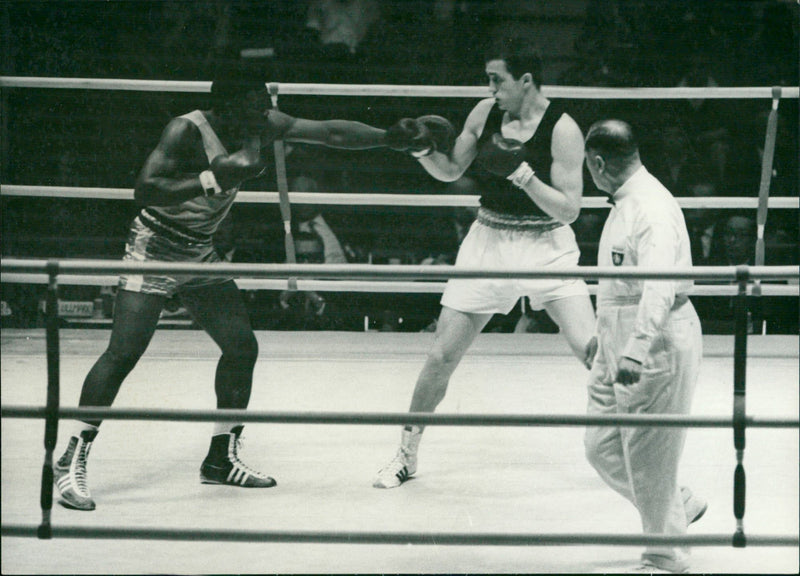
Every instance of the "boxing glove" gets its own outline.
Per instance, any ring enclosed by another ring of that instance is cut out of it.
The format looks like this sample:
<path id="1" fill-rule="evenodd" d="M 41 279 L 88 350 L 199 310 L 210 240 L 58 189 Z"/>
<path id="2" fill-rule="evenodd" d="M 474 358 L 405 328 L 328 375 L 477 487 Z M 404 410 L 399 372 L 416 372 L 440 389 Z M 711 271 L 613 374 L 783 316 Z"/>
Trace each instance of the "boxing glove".
<path id="1" fill-rule="evenodd" d="M 495 133 L 481 148 L 479 152 L 478 159 L 480 166 L 489 172 L 502 177 L 506 178 L 513 174 L 524 161 L 525 151 L 525 147 L 522 142 L 504 137 L 500 133 Z"/>
<path id="2" fill-rule="evenodd" d="M 449 155 L 454 146 L 456 138 L 456 132 L 453 126 L 446 118 L 435 115 L 426 115 L 415 119 L 428 129 L 436 151 L 444 154 Z"/>
<path id="3" fill-rule="evenodd" d="M 403 152 L 408 152 L 418 157 L 430 154 L 434 151 L 435 145 L 431 133 L 426 125 L 411 118 L 403 118 L 387 130 L 384 139 L 385 145 L 391 149 Z"/>
<path id="4" fill-rule="evenodd" d="M 515 186 L 524 189 L 534 180 L 535 172 L 525 160 L 525 148 L 524 143 L 513 139 L 505 138 L 499 133 L 495 133 L 480 149 L 478 159 L 480 165 L 487 171 L 510 180 Z"/>
<path id="5" fill-rule="evenodd" d="M 243 181 L 257 177 L 264 171 L 265 165 L 258 151 L 246 148 L 229 155 L 220 155 L 211 160 L 210 171 L 219 189 L 214 188 L 216 192 L 225 191 L 239 186 Z M 203 183 L 207 195 L 209 195 L 209 188 Z M 201 176 L 201 184 L 204 179 L 204 172 Z"/>

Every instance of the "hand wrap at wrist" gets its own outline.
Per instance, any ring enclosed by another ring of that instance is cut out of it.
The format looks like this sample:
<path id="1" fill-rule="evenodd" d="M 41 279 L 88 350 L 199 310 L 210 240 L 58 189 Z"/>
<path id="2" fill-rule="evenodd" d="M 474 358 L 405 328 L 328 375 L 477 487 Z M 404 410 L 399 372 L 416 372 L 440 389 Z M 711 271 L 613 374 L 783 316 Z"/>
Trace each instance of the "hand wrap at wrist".
<path id="1" fill-rule="evenodd" d="M 221 193 L 223 191 L 221 187 L 218 183 L 214 174 L 211 170 L 205 170 L 199 174 L 199 179 L 204 192 L 205 196 L 208 197 Z"/>
<path id="2" fill-rule="evenodd" d="M 530 166 L 527 162 L 523 161 L 514 172 L 513 172 L 506 178 L 509 180 L 516 186 L 523 189 L 532 181 L 535 175 L 535 171 Z"/>

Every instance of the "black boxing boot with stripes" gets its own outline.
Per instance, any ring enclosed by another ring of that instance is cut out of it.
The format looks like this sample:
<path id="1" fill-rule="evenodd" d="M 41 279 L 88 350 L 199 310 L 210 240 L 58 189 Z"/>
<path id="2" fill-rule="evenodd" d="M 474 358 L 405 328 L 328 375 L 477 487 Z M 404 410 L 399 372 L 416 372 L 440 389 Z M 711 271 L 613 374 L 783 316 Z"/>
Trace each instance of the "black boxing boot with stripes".
<path id="1" fill-rule="evenodd" d="M 85 511 L 94 510 L 96 506 L 88 488 L 87 467 L 88 456 L 93 442 L 98 432 L 96 428 L 84 430 L 77 436 L 71 436 L 66 450 L 53 467 L 54 471 L 54 482 L 61 495 L 60 504 L 68 508 Z"/>
<path id="2" fill-rule="evenodd" d="M 200 473 L 201 482 L 205 484 L 218 484 L 249 488 L 266 488 L 276 486 L 276 481 L 271 477 L 265 475 L 249 467 L 240 460 L 239 453 L 242 444 L 241 435 L 244 427 L 240 425 L 231 429 L 230 433 L 213 435 L 208 454 L 201 466 Z"/>

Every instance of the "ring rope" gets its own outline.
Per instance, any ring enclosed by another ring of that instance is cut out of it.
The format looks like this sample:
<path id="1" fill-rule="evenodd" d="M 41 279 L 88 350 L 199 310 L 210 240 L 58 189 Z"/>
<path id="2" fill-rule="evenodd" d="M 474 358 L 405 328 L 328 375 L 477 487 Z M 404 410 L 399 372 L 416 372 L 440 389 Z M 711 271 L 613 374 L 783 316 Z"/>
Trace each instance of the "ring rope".
<path id="1" fill-rule="evenodd" d="M 746 293 L 747 283 L 751 278 L 782 276 L 798 276 L 798 271 L 792 267 L 749 267 L 744 265 L 729 269 L 715 270 L 710 267 L 705 271 L 706 275 L 714 272 L 713 276 L 733 273 L 739 284 L 740 294 L 736 301 L 743 304 L 737 307 L 736 332 L 734 356 L 735 360 L 735 388 L 743 393 L 744 372 L 738 367 L 746 362 L 746 348 L 742 346 L 742 340 L 746 342 L 747 336 L 746 325 L 742 319 L 747 311 L 747 299 L 741 295 Z M 57 278 L 60 273 L 71 268 L 73 272 L 85 269 L 87 262 L 77 262 L 51 260 L 44 262 L 14 260 L 0 263 L 9 271 L 20 269 L 29 271 L 38 269 L 47 272 L 52 292 L 57 302 Z M 51 538 L 53 533 L 50 518 L 53 490 L 52 481 L 52 451 L 50 450 L 42 477 L 42 522 L 38 527 L 36 533 L 42 539 Z M 704 274 L 697 270 L 632 270 L 628 271 L 609 268 L 594 268 L 589 276 L 608 277 L 681 277 L 687 273 L 692 277 Z M 737 519 L 737 529 L 732 541 L 733 547 L 743 547 L 747 544 L 744 534 L 742 521 L 744 496 L 743 483 L 743 468 L 737 468 L 734 502 Z M 59 353 L 57 313 L 57 308 L 52 301 L 47 309 L 48 327 L 53 326 L 47 333 L 48 358 L 53 357 L 57 358 Z M 286 264 L 280 267 L 285 270 L 317 272 L 324 268 L 341 273 L 359 266 L 324 265 L 308 266 Z M 430 267 L 450 269 L 447 277 L 452 277 L 456 272 L 494 277 L 498 274 L 504 275 L 509 271 L 457 270 L 449 266 Z M 743 411 L 743 403 L 734 408 L 733 422 L 735 435 L 740 427 L 742 431 L 746 425 L 746 416 Z M 406 268 L 419 269 L 420 267 L 397 266 L 375 267 L 369 265 L 363 270 L 373 277 L 376 271 L 386 272 Z M 561 271 L 552 271 L 544 277 L 558 277 L 565 273 L 571 276 L 587 277 L 587 270 L 577 270 Z M 48 397 L 58 393 L 58 374 L 53 375 L 48 371 Z M 242 266 L 221 264 L 213 267 L 218 270 L 200 269 L 201 276 L 216 272 L 221 268 L 238 269 Z M 171 264 L 169 267 L 185 272 L 196 266 L 192 265 Z M 60 411 L 55 413 L 46 406 L 46 419 L 48 415 L 57 422 Z M 263 265 L 245 266 L 255 271 L 267 267 Z M 206 415 L 213 419 L 220 419 L 216 410 Z M 105 266 L 105 272 L 112 271 L 120 265 L 116 263 L 112 266 Z M 685 417 L 681 416 L 681 422 L 674 422 L 675 426 L 686 426 Z M 140 263 L 137 268 L 152 268 L 151 263 Z M 737 457 L 740 467 L 742 459 L 737 445 Z M 408 421 L 410 415 L 402 414 L 403 421 Z M 149 420 L 153 415 L 148 411 L 145 415 Z M 519 272 L 514 270 L 513 277 L 519 277 Z M 443 415 L 424 414 L 426 417 Z M 98 261 L 94 261 L 94 267 L 98 268 Z M 663 415 L 646 415 L 661 418 Z M 115 412 L 119 409 L 104 409 Z M 588 416 L 581 415 L 581 421 Z M 159 262 L 156 268 L 164 265 Z M 645 425 L 654 425 L 652 421 Z M 740 377 L 742 385 L 738 386 Z"/>
<path id="2" fill-rule="evenodd" d="M 428 294 L 443 292 L 447 282 L 411 281 L 381 281 L 315 280 L 296 280 L 296 290 L 303 291 L 386 293 L 405 293 Z M 60 275 L 59 285 L 81 286 L 117 286 L 120 277 L 111 275 Z M 234 280 L 241 290 L 290 290 L 288 280 L 244 278 Z M 695 284 L 689 294 L 691 296 L 735 296 L 738 291 L 737 285 L 709 285 Z M 763 284 L 759 295 L 782 297 L 800 296 L 800 284 Z M 4 273 L 0 275 L 0 282 L 5 283 L 30 284 L 46 284 L 49 278 L 44 274 Z M 593 296 L 597 291 L 597 285 L 589 283 L 587 287 Z M 754 285 L 748 285 L 748 294 L 753 295 Z"/>
<path id="3" fill-rule="evenodd" d="M 86 407 L 60 407 L 57 416 L 67 419 L 94 419 L 204 422 L 225 421 L 251 423 L 387 425 L 505 426 L 510 427 L 553 426 L 600 426 L 617 425 L 646 427 L 729 428 L 736 422 L 731 416 L 711 416 L 664 414 L 458 414 L 399 412 L 304 412 L 262 411 L 227 409 L 205 410 L 146 408 Z M 742 420 L 748 427 L 767 428 L 800 428 L 800 419 L 791 417 L 762 417 L 746 416 Z M 0 417 L 21 419 L 41 418 L 47 414 L 47 407 L 23 405 L 0 406 Z"/>
<path id="4" fill-rule="evenodd" d="M 297 204 L 326 205 L 434 207 L 478 207 L 480 196 L 472 194 L 464 195 L 426 194 L 338 193 L 293 191 L 288 194 L 290 202 Z M 111 188 L 1 184 L 0 189 L 0 196 L 129 200 L 134 200 L 134 192 L 132 188 Z M 682 208 L 694 209 L 707 208 L 734 209 L 747 208 L 757 209 L 759 205 L 759 197 L 676 197 L 675 199 Z M 249 203 L 267 203 L 274 204 L 280 202 L 279 191 L 240 191 L 234 202 Z M 800 199 L 796 197 L 769 197 L 767 202 L 770 209 L 800 209 Z M 604 196 L 584 196 L 582 200 L 582 208 L 595 209 L 599 208 L 606 209 L 610 207 Z"/>
<path id="5" fill-rule="evenodd" d="M 576 99 L 688 99 L 697 98 L 720 99 L 739 99 L 772 98 L 772 87 L 674 87 L 652 88 L 606 88 L 550 85 L 541 87 L 545 97 Z M 416 97 L 427 97 L 482 98 L 492 96 L 487 86 L 444 86 L 365 84 L 280 83 L 280 89 L 283 94 L 296 95 Z M 27 88 L 183 92 L 210 93 L 211 81 L 182 81 L 86 78 L 68 78 L 0 76 L 0 87 L 15 88 Z M 780 97 L 797 99 L 800 95 L 800 88 L 796 86 L 784 87 Z"/>
<path id="6" fill-rule="evenodd" d="M 742 270 L 746 271 L 749 279 L 790 280 L 800 279 L 800 271 L 797 266 L 713 266 L 637 269 L 623 269 L 611 266 L 574 266 L 557 269 L 483 268 L 440 265 L 311 264 L 273 264 L 219 263 L 214 264 L 163 262 L 152 261 L 142 262 L 112 260 L 66 259 L 58 261 L 57 274 L 174 274 L 178 275 L 286 278 L 293 276 L 315 278 L 378 279 L 389 280 L 406 279 L 433 280 L 491 278 L 537 279 L 576 278 L 676 279 L 739 281 Z M 48 260 L 6 258 L 0 262 L 0 271 L 8 273 L 53 273 L 48 267 Z"/>
<path id="7" fill-rule="evenodd" d="M 339 531 L 287 531 L 151 528 L 123 528 L 103 526 L 88 526 L 66 525 L 52 528 L 51 536 L 64 538 L 162 540 L 184 541 L 205 540 L 232 542 L 296 542 L 311 543 L 441 545 L 498 546 L 603 545 L 628 546 L 662 545 L 667 546 L 730 546 L 733 539 L 729 533 L 679 536 L 626 534 L 612 535 L 600 533 L 526 533 L 391 532 Z M 748 546 L 797 546 L 798 536 L 772 535 L 763 534 L 748 536 Z M 31 525 L 12 524 L 2 526 L 2 535 L 12 537 L 33 537 L 37 535 L 36 527 Z"/>

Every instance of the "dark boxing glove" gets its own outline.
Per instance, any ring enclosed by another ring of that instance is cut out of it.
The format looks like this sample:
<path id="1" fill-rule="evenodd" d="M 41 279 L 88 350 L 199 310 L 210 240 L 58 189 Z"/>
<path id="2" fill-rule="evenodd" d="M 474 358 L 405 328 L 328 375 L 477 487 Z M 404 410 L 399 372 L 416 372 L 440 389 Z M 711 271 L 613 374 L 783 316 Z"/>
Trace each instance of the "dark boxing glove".
<path id="1" fill-rule="evenodd" d="M 446 118 L 435 115 L 426 115 L 416 118 L 417 122 L 425 126 L 430 133 L 436 151 L 444 154 L 449 155 L 454 146 L 456 138 L 456 132 L 453 126 Z"/>
<path id="2" fill-rule="evenodd" d="M 500 133 L 496 133 L 479 149 L 478 162 L 485 170 L 509 180 L 517 187 L 524 188 L 532 179 L 535 173 L 525 160 L 525 147 L 523 142 L 503 137 Z"/>
<path id="3" fill-rule="evenodd" d="M 486 170 L 496 175 L 506 178 L 512 174 L 520 165 L 524 160 L 525 148 L 523 143 L 516 140 L 505 138 L 499 133 L 495 133 L 480 149 L 478 157 L 479 164 Z"/>
<path id="4" fill-rule="evenodd" d="M 430 154 L 434 151 L 435 145 L 431 133 L 426 125 L 412 118 L 404 118 L 392 126 L 386 131 L 384 143 L 388 147 L 394 150 L 411 153 L 413 155 L 418 157 Z"/>
<path id="5" fill-rule="evenodd" d="M 219 155 L 211 161 L 210 170 L 201 173 L 200 179 L 207 196 L 212 195 L 211 191 L 217 193 L 237 187 L 244 181 L 258 176 L 265 170 L 265 165 L 261 159 L 260 152 L 254 149 L 245 148 L 230 155 Z"/>

